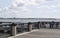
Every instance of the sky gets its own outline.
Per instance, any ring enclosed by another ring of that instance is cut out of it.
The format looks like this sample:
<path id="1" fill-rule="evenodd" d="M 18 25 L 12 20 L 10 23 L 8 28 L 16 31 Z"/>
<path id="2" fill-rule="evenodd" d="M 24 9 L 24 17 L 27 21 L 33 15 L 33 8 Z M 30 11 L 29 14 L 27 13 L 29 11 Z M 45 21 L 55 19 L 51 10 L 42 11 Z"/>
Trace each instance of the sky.
<path id="1" fill-rule="evenodd" d="M 0 0 L 0 17 L 3 18 L 15 18 L 13 17 L 18 18 L 60 18 L 60 0 Z"/>

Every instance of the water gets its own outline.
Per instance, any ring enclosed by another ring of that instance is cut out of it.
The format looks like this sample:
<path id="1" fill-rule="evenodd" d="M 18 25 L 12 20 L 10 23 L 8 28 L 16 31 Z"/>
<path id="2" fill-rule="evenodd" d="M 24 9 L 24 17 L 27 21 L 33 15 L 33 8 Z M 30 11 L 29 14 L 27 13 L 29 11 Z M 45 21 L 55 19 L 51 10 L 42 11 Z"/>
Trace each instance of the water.
<path id="1" fill-rule="evenodd" d="M 8 19 L 6 18 L 4 19 L 0 19 L 0 22 L 25 22 L 23 23 L 29 22 L 33 22 L 44 21 L 59 21 L 60 23 L 60 20 L 51 18 L 46 19 L 48 18 L 18 18 L 14 19 L 12 18 Z"/>

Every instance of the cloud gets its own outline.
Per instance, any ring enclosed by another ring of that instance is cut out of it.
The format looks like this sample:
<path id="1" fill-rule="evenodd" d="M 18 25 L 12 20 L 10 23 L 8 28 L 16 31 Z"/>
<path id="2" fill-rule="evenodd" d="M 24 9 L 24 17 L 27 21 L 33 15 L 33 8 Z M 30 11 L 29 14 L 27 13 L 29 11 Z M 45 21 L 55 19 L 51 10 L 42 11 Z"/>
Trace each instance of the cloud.
<path id="1" fill-rule="evenodd" d="M 37 5 L 40 1 L 41 0 L 12 0 L 13 6 L 22 6 L 33 5 Z"/>
<path id="2" fill-rule="evenodd" d="M 0 12 L 2 10 L 0 7 Z"/>
<path id="3" fill-rule="evenodd" d="M 38 18 L 43 17 L 58 17 L 60 13 L 59 14 L 60 10 L 60 0 L 12 0 L 11 4 L 12 3 L 10 6 L 6 7 L 3 9 L 2 10 L 1 12 L 0 10 L 1 14 L 0 15 L 4 17 L 21 17 L 19 18 L 23 17 L 21 18 L 26 17 L 40 17 Z"/>

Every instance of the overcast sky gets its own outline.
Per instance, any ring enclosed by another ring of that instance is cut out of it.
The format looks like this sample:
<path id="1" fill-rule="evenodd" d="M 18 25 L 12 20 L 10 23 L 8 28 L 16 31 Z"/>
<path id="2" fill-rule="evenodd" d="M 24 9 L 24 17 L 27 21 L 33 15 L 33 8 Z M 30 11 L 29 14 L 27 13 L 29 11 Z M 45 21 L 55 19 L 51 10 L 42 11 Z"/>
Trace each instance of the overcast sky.
<path id="1" fill-rule="evenodd" d="M 60 0 L 0 0 L 0 17 L 9 18 L 14 18 L 12 17 L 21 18 L 60 18 Z"/>

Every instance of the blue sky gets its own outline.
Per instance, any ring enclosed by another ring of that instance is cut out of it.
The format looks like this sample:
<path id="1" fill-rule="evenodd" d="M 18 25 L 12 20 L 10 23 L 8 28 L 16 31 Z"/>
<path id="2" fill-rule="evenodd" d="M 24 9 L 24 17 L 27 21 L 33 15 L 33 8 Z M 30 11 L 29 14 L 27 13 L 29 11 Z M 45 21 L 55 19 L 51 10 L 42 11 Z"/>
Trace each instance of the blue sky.
<path id="1" fill-rule="evenodd" d="M 60 0 L 0 0 L 0 17 L 7 18 L 14 18 L 12 17 L 21 18 L 60 18 Z"/>
<path id="2" fill-rule="evenodd" d="M 11 0 L 0 0 L 0 8 L 2 8 L 6 7 L 11 4 Z"/>

